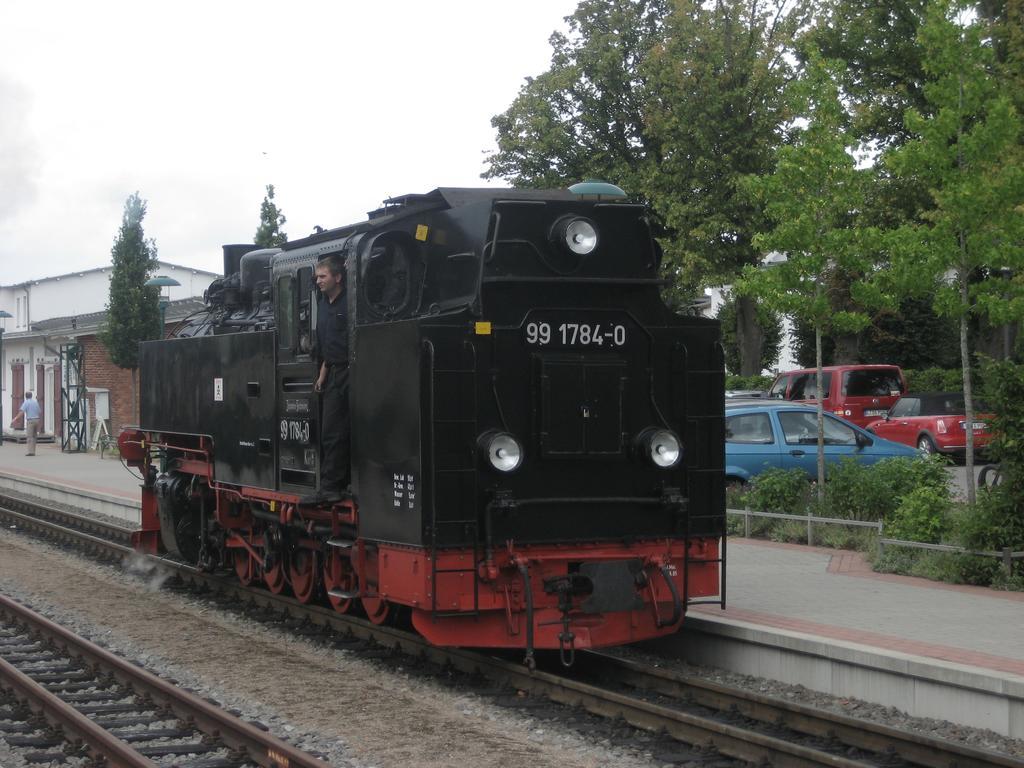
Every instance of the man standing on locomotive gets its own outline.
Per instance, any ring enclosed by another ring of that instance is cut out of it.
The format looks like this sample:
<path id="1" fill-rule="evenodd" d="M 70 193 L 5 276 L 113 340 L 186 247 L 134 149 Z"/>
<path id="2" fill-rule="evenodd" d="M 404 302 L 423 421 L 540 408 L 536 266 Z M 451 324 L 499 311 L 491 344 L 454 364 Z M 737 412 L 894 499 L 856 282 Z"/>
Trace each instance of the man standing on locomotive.
<path id="1" fill-rule="evenodd" d="M 343 500 L 349 475 L 351 419 L 349 409 L 348 332 L 348 314 L 343 265 L 340 256 L 332 254 L 320 261 L 315 268 L 316 284 L 321 293 L 318 303 L 314 358 L 318 364 L 318 375 L 314 387 L 322 396 L 320 489 L 318 493 L 301 499 L 299 503 L 307 505 L 324 505 Z"/>

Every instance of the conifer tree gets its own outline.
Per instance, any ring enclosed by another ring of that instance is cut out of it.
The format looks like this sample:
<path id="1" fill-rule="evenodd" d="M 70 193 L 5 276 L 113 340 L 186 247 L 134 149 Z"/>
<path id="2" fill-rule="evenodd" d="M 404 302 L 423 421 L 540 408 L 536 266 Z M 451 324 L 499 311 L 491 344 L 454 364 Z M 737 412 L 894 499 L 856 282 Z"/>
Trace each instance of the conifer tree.
<path id="1" fill-rule="evenodd" d="M 287 234 L 280 229 L 286 222 L 286 218 L 274 201 L 274 185 L 266 185 L 266 195 L 261 205 L 260 214 L 260 223 L 254 238 L 255 245 L 265 248 L 280 246 L 287 242 Z"/>
<path id="2" fill-rule="evenodd" d="M 110 280 L 110 289 L 105 322 L 99 337 L 115 365 L 131 371 L 131 404 L 133 417 L 137 412 L 136 381 L 139 342 L 155 338 L 158 325 L 158 289 L 144 285 L 156 268 L 157 250 L 154 240 L 145 238 L 142 222 L 146 212 L 146 202 L 135 192 L 127 198 L 124 209 L 122 223 L 111 252 L 113 268 Z"/>

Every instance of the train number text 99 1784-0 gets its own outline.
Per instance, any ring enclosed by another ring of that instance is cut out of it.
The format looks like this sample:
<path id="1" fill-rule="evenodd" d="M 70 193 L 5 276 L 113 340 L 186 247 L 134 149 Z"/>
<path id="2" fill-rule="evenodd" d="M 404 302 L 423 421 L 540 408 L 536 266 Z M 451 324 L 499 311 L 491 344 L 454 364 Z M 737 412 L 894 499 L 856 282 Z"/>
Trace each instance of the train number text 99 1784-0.
<path id="1" fill-rule="evenodd" d="M 561 323 L 557 325 L 546 322 L 529 322 L 525 328 L 527 344 L 542 346 L 554 345 L 569 347 L 579 347 L 602 346 L 621 347 L 626 344 L 627 337 L 625 325 L 617 324 L 585 323 Z"/>

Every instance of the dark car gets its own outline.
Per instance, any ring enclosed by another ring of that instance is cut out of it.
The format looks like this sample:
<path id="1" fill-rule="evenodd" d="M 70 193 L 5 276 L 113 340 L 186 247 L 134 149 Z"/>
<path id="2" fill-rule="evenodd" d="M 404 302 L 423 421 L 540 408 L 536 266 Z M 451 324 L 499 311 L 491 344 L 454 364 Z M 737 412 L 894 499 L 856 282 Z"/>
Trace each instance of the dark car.
<path id="1" fill-rule="evenodd" d="M 759 473 L 770 468 L 803 469 L 811 479 L 817 475 L 817 408 L 791 403 L 746 401 L 733 403 L 726 401 L 726 482 L 746 482 Z M 850 423 L 825 412 L 824 417 L 825 461 L 834 464 L 846 456 L 870 464 L 892 457 L 913 457 L 918 455 L 914 449 L 873 435 Z"/>
<path id="2" fill-rule="evenodd" d="M 924 454 L 937 453 L 963 455 L 966 451 L 966 423 L 964 394 L 956 392 L 940 392 L 905 395 L 896 402 L 884 419 L 873 421 L 866 427 L 869 431 L 886 439 L 916 447 Z M 991 416 L 985 403 L 976 402 L 973 429 L 975 450 L 984 450 L 992 439 L 988 423 Z"/>

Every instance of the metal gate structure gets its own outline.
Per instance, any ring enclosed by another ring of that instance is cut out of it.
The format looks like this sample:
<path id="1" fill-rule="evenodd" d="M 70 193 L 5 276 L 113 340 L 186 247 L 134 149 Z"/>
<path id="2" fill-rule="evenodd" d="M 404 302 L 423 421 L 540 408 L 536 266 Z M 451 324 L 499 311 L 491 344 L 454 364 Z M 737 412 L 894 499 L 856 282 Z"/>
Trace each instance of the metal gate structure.
<path id="1" fill-rule="evenodd" d="M 86 423 L 86 408 L 83 349 L 78 343 L 62 344 L 60 349 L 62 377 L 61 398 L 61 411 L 63 422 L 61 442 L 63 452 L 85 452 L 87 448 Z"/>

